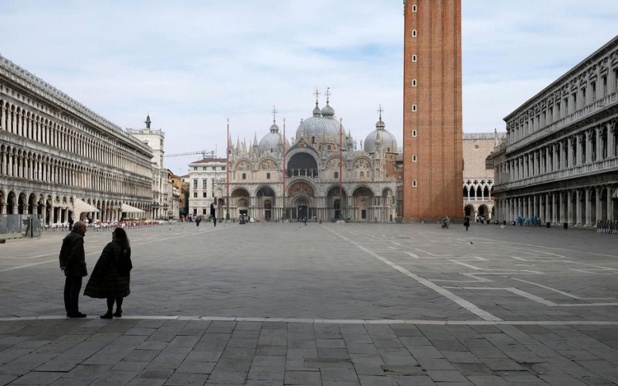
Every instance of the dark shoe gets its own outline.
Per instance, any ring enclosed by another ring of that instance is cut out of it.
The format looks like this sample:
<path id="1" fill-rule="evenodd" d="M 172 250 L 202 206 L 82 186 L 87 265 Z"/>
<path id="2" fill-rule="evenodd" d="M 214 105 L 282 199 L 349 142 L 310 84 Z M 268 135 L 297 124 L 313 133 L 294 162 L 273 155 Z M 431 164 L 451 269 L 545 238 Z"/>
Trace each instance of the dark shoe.
<path id="1" fill-rule="evenodd" d="M 107 312 L 106 314 L 100 316 L 101 319 L 112 319 L 112 314 L 111 312 Z"/>
<path id="2" fill-rule="evenodd" d="M 122 312 L 121 310 L 117 310 L 113 315 L 115 317 L 122 317 Z"/>
<path id="3" fill-rule="evenodd" d="M 87 315 L 80 312 L 77 313 L 69 314 L 69 318 L 83 318 L 87 317 Z"/>

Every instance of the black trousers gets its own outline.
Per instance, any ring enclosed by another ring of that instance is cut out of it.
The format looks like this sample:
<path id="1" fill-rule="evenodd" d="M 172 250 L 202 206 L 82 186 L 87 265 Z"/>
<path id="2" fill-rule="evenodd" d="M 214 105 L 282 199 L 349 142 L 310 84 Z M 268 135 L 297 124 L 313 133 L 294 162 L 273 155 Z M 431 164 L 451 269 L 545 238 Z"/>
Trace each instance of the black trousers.
<path id="1" fill-rule="evenodd" d="M 82 285 L 82 276 L 66 276 L 65 280 L 64 293 L 64 298 L 65 308 L 68 316 L 79 313 L 79 309 L 78 302 L 81 289 Z"/>

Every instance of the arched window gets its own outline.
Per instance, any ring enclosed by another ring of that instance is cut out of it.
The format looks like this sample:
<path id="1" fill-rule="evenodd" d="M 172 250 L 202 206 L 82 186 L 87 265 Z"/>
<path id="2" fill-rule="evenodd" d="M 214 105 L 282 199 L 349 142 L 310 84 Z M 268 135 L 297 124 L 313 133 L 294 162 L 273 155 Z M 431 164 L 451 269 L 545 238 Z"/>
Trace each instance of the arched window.
<path id="1" fill-rule="evenodd" d="M 339 177 L 339 173 L 338 172 L 334 172 L 334 178 L 338 178 Z"/>
<path id="2" fill-rule="evenodd" d="M 267 173 L 266 176 L 267 179 L 270 179 L 271 178 L 271 174 L 269 173 Z"/>
<path id="3" fill-rule="evenodd" d="M 242 180 L 245 180 L 246 178 L 246 173 L 242 173 Z"/>

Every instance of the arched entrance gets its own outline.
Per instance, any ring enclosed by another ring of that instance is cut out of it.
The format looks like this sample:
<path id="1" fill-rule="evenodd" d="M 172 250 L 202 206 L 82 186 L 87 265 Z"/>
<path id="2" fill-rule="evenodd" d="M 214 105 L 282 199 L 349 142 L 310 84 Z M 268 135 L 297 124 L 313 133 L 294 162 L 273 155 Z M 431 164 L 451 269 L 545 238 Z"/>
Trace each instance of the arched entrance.
<path id="1" fill-rule="evenodd" d="M 298 221 L 302 221 L 307 219 L 309 217 L 308 214 L 309 201 L 304 197 L 302 197 L 295 200 L 295 208 L 297 213 L 296 217 Z"/>
<path id="2" fill-rule="evenodd" d="M 489 221 L 489 212 L 487 207 L 485 204 L 478 206 L 478 215 L 477 220 L 481 222 L 485 222 Z"/>
<path id="3" fill-rule="evenodd" d="M 465 206 L 464 211 L 464 216 L 472 219 L 472 217 L 474 213 L 474 209 L 473 205 L 469 204 Z"/>
<path id="4" fill-rule="evenodd" d="M 340 220 L 346 218 L 347 208 L 346 204 L 347 200 L 347 196 L 346 192 L 342 188 L 340 196 L 340 188 L 334 186 L 328 190 L 327 197 L 327 212 L 324 217 L 328 219 L 335 220 Z"/>
<path id="5" fill-rule="evenodd" d="M 360 187 L 353 192 L 352 215 L 351 214 L 352 219 L 359 221 L 366 221 L 375 217 L 373 213 L 370 213 L 372 206 L 374 195 L 372 191 L 366 187 Z"/>
<path id="6" fill-rule="evenodd" d="M 244 216 L 251 216 L 254 214 L 249 213 L 250 201 L 250 196 L 247 190 L 240 188 L 234 190 L 231 194 L 230 202 L 231 206 L 232 215 L 235 217 Z"/>
<path id="7" fill-rule="evenodd" d="M 17 213 L 15 211 L 16 202 L 17 198 L 14 192 L 10 191 L 12 192 L 9 192 L 7 202 L 6 204 L 7 208 L 7 214 L 13 214 Z"/>
<path id="8" fill-rule="evenodd" d="M 275 194 L 273 190 L 269 187 L 263 187 L 258 190 L 256 195 L 257 199 L 256 204 L 258 213 L 255 215 L 262 218 L 267 221 L 271 220 L 273 216 L 272 209 L 273 203 L 275 199 Z"/>
<path id="9" fill-rule="evenodd" d="M 307 181 L 297 181 L 290 185 L 288 189 L 288 196 L 291 198 L 290 219 L 300 221 L 305 218 L 309 219 L 316 217 L 316 208 L 311 206 L 314 195 L 314 189 Z"/>

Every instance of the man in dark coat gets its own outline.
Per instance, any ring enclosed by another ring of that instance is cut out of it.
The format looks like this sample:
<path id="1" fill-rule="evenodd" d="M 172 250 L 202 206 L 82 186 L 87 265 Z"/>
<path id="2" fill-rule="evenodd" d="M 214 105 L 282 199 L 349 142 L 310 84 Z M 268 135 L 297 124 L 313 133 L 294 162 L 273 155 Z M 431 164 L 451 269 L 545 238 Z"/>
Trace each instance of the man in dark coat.
<path id="1" fill-rule="evenodd" d="M 82 278 L 87 275 L 84 246 L 84 238 L 87 228 L 85 223 L 79 221 L 74 223 L 71 232 L 64 238 L 59 257 L 60 269 L 65 273 L 64 300 L 67 317 L 74 318 L 82 318 L 87 316 L 83 314 L 79 311 L 78 300 L 82 285 Z"/>

